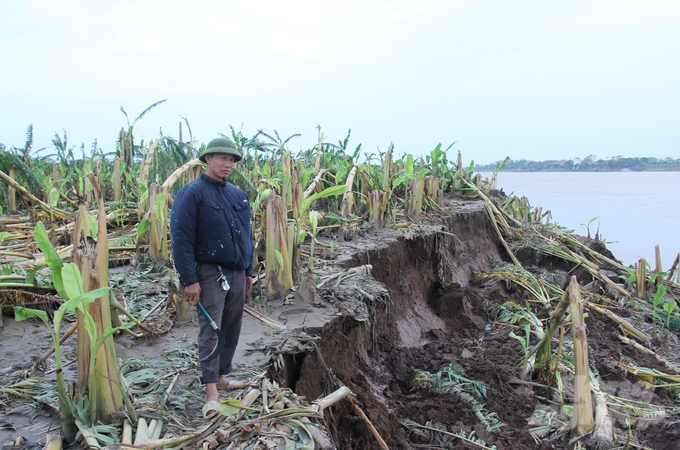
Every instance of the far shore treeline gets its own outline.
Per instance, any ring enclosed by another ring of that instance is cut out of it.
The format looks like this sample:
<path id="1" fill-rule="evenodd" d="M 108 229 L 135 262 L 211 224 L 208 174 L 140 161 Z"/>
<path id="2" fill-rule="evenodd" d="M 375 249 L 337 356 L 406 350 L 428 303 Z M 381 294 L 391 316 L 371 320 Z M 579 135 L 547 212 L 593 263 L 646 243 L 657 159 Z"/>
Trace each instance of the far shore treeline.
<path id="1" fill-rule="evenodd" d="M 508 172 L 534 172 L 538 171 L 555 172 L 606 172 L 629 171 L 680 171 L 680 158 L 662 157 L 632 157 L 614 156 L 610 158 L 600 159 L 593 154 L 584 158 L 576 157 L 569 159 L 536 161 L 523 159 L 515 161 L 508 156 L 505 160 L 484 164 L 472 163 L 474 172 L 492 172 L 502 170 Z M 38 149 L 33 148 L 33 125 L 29 125 L 26 134 L 26 142 L 23 148 L 8 146 L 0 141 L 0 168 L 2 168 L 3 156 L 9 153 L 19 156 L 24 163 L 28 163 L 32 157 L 49 162 L 74 162 L 82 154 L 82 160 L 86 159 L 85 143 L 78 146 L 68 145 L 66 131 L 63 131 L 63 138 L 56 132 L 52 141 L 52 146 Z M 111 159 L 116 152 L 103 152 L 96 139 L 91 145 L 91 156 L 97 155 Z M 166 101 L 162 100 L 153 104 L 138 116 L 128 127 L 127 133 L 132 137 L 132 131 L 136 122 L 146 115 L 148 111 Z M 167 140 L 176 145 L 193 147 L 195 143 L 192 138 L 190 143 L 183 142 L 180 123 L 180 137 L 178 141 L 168 136 L 159 136 L 158 138 Z M 258 136 L 262 135 L 275 142 L 277 140 L 260 131 L 250 140 L 256 144 Z M 146 147 L 143 140 L 133 147 L 136 151 Z M 361 144 L 358 145 L 355 156 L 361 159 L 359 155 Z M 38 156 L 41 152 L 53 152 L 45 156 Z M 301 136 L 296 133 L 286 140 L 286 144 L 291 138 Z M 365 154 L 369 160 L 374 156 Z M 121 106 L 121 111 L 128 117 L 125 111 Z M 121 146 L 120 139 L 115 145 Z M 451 150 L 452 144 L 444 152 Z M 482 159 L 483 154 L 474 159 Z M 232 127 L 232 134 L 235 139 L 235 133 Z M 239 138 L 244 138 L 238 131 Z M 191 131 L 187 120 L 187 128 Z M 122 134 L 127 131 L 123 127 Z M 429 155 L 421 158 L 428 159 Z M 202 147 L 195 150 L 202 151 Z M 342 146 L 342 140 L 338 144 Z"/>
<path id="2" fill-rule="evenodd" d="M 598 159 L 593 154 L 584 159 L 576 158 L 564 160 L 552 160 L 540 161 L 507 159 L 504 161 L 481 165 L 476 163 L 474 170 L 480 172 L 492 172 L 500 166 L 503 171 L 549 171 L 572 172 L 595 172 L 618 171 L 680 171 L 680 159 L 647 157 L 627 157 L 617 156 L 606 159 Z"/>

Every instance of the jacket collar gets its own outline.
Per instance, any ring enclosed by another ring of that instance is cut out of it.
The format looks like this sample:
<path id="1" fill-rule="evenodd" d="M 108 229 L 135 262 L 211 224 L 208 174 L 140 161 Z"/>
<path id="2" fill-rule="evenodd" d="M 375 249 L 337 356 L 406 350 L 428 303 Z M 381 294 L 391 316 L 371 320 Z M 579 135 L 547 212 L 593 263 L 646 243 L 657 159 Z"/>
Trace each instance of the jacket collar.
<path id="1" fill-rule="evenodd" d="M 220 182 L 215 180 L 209 176 L 204 172 L 203 171 L 200 175 L 201 179 L 208 182 L 213 185 L 218 186 L 226 186 L 227 182 L 227 179 L 224 179 L 224 180 Z"/>

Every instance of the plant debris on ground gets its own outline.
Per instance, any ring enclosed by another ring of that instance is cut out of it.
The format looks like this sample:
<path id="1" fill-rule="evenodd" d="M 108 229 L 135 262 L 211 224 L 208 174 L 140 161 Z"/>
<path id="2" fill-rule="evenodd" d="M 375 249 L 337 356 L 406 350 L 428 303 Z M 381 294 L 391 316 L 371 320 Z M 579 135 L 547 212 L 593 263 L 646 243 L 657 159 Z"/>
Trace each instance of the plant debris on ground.
<path id="1" fill-rule="evenodd" d="M 676 448 L 680 419 L 679 258 L 664 272 L 659 259 L 624 267 L 598 238 L 582 237 L 551 223 L 550 212 L 531 207 L 529 200 L 495 190 L 495 174 L 485 181 L 463 166 L 461 154 L 451 162 L 440 144 L 424 158 L 394 156 L 394 149 L 360 160 L 360 146 L 351 152 L 347 140 L 329 144 L 319 129 L 319 145 L 295 156 L 287 149 L 290 140 L 260 132 L 250 139 L 231 129 L 231 136 L 245 157 L 231 179 L 251 197 L 258 258 L 257 280 L 247 311 L 269 331 L 248 342 L 248 352 L 261 353 L 268 362 L 233 375 L 253 384 L 222 401 L 217 416 L 208 422 L 199 415 L 203 400 L 190 310 L 178 287 L 169 254 L 168 224 L 173 192 L 200 174 L 200 146 L 163 136 L 147 145 L 133 142 L 133 121 L 122 133 L 114 160 L 94 146 L 91 156 L 78 159 L 63 137 L 55 136 L 55 155 L 43 159 L 31 154 L 32 130 L 23 149 L 2 149 L 0 191 L 5 194 L 0 219 L 0 300 L 6 320 L 27 320 L 11 327 L 17 334 L 2 339 L 6 350 L 0 369 L 0 429 L 7 448 L 58 443 L 58 434 L 89 447 L 130 448 L 513 448 Z"/>

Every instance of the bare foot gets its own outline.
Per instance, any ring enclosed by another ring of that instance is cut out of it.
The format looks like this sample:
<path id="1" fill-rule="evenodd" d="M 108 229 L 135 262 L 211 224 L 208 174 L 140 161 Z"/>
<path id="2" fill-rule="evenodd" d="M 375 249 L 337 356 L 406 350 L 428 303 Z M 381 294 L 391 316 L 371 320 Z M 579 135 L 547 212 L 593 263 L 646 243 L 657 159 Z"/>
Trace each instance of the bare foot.
<path id="1" fill-rule="evenodd" d="M 219 383 L 207 383 L 206 386 L 206 401 L 209 402 L 214 401 L 219 402 L 219 396 L 218 389 L 217 387 Z"/>

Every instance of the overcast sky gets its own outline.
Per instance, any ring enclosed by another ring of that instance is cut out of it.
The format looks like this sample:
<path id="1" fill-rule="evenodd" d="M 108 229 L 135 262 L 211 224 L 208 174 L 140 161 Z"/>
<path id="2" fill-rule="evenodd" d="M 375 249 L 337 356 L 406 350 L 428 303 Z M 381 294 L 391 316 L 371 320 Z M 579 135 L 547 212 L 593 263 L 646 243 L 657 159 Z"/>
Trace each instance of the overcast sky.
<path id="1" fill-rule="evenodd" d="M 69 145 L 90 147 L 95 138 L 104 152 L 113 151 L 119 130 L 127 123 L 119 108 L 123 106 L 132 119 L 152 103 L 168 99 L 135 125 L 135 139 L 153 139 L 161 132 L 177 137 L 180 118 L 187 117 L 199 144 L 229 131 L 229 124 L 251 137 L 259 129 L 286 137 L 301 132 L 289 145 L 294 152 L 315 145 L 318 124 L 332 143 L 342 139 L 351 127 L 351 148 L 362 142 L 364 151 L 385 150 L 392 141 L 398 155 L 408 152 L 423 156 L 440 142 L 462 151 L 465 162 L 486 163 L 502 159 L 563 159 L 587 155 L 680 157 L 680 1 L 672 0 L 406 1 L 343 0 L 231 1 L 118 0 L 114 2 L 63 0 L 3 0 L 0 9 L 0 144 L 23 147 L 27 125 L 34 124 L 35 148 L 50 146 L 54 132 L 67 131 Z"/>

